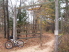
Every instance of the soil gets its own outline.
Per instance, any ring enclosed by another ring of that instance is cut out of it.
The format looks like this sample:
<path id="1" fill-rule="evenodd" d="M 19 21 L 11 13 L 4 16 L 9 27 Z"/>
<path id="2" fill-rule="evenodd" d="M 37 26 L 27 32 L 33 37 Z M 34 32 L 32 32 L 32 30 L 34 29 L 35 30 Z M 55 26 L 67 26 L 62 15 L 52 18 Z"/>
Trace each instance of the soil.
<path id="1" fill-rule="evenodd" d="M 52 52 L 54 48 L 54 35 L 51 33 L 43 33 L 42 36 L 42 40 L 39 39 L 41 38 L 32 38 L 25 40 L 27 39 L 22 39 L 20 40 L 24 41 L 24 47 L 14 47 L 11 49 L 6 49 L 5 46 L 5 41 L 6 43 L 7 39 L 3 38 L 3 34 L 0 34 L 0 52 Z M 22 35 L 21 36 L 22 38 Z M 41 43 L 42 43 L 42 44 L 41 45 Z"/>

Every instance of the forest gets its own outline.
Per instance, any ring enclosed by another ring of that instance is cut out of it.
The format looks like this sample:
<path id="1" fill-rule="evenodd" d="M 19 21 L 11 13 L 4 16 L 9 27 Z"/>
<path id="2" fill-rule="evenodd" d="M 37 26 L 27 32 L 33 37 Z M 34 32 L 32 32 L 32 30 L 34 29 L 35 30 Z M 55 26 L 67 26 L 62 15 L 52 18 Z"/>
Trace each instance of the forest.
<path id="1" fill-rule="evenodd" d="M 69 18 L 68 20 L 69 14 L 69 0 L 0 0 L 0 52 L 69 52 L 69 38 L 68 40 L 69 34 Z"/>

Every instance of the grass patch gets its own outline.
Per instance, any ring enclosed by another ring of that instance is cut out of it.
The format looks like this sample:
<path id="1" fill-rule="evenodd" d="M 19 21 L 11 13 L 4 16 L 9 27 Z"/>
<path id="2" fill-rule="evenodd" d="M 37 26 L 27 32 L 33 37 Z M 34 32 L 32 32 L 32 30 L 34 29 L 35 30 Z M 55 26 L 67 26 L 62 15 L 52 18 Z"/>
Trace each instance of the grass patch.
<path id="1" fill-rule="evenodd" d="M 57 35 L 63 35 L 63 33 L 59 34 Z"/>

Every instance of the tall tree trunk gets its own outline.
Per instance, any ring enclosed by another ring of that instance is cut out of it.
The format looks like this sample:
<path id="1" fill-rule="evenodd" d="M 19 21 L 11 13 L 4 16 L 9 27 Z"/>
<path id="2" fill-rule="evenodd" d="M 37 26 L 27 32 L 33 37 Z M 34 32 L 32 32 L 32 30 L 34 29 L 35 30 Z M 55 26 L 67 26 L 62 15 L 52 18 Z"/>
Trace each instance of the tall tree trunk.
<path id="1" fill-rule="evenodd" d="M 68 0 L 66 0 L 66 22 L 68 22 L 68 17 L 69 19 L 68 12 Z M 66 32 L 68 33 L 68 30 L 66 28 L 67 31 Z M 68 41 L 65 42 L 68 43 Z M 66 36 L 66 38 L 67 38 L 67 37 Z M 68 45 L 68 44 L 67 43 L 67 45 Z M 68 51 L 68 50 L 67 49 L 67 51 Z"/>
<path id="2" fill-rule="evenodd" d="M 7 38 L 9 41 L 9 16 L 8 5 L 8 0 L 6 0 L 6 4 L 7 4 L 6 8 L 7 12 Z"/>
<path id="3" fill-rule="evenodd" d="M 58 36 L 59 24 L 59 20 L 58 22 L 59 16 L 58 7 L 59 3 L 58 5 L 58 0 L 55 0 L 55 52 L 58 52 Z"/>
<path id="4" fill-rule="evenodd" d="M 68 0 L 66 0 L 66 22 L 68 18 Z"/>
<path id="5" fill-rule="evenodd" d="M 3 0 L 3 4 L 4 16 L 4 38 L 6 38 L 6 18 L 5 9 L 4 2 L 6 1 Z"/>

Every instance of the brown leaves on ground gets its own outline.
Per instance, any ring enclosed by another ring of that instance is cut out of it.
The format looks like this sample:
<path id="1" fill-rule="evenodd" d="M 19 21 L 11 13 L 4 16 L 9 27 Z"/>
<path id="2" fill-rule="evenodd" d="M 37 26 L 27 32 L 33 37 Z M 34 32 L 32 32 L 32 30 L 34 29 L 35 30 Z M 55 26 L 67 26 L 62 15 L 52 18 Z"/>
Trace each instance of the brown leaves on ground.
<path id="1" fill-rule="evenodd" d="M 0 52 L 4 52 L 5 51 L 5 52 L 12 52 L 12 51 L 15 52 L 16 51 L 17 52 L 17 50 L 20 50 L 20 51 L 22 50 L 24 51 L 27 52 L 28 50 L 31 50 L 32 52 L 37 52 L 37 50 L 41 52 L 42 50 L 44 50 L 44 52 L 46 51 L 44 49 L 48 49 L 49 48 L 50 49 L 49 47 L 51 46 L 53 50 L 53 45 L 48 45 L 51 44 L 51 40 L 54 40 L 54 35 L 50 33 L 44 33 L 42 34 L 42 41 L 40 40 L 40 38 L 31 38 L 27 40 L 26 39 L 20 39 L 23 40 L 25 42 L 24 47 L 20 48 L 19 47 L 14 47 L 12 49 L 6 49 L 4 45 L 5 45 L 5 42 L 8 41 L 5 38 L 3 38 L 2 34 L 0 35 Z M 42 46 L 39 45 L 42 43 Z M 25 49 L 27 50 L 25 51 Z M 21 36 L 22 37 L 22 35 Z M 50 42 L 48 43 L 48 42 Z M 52 44 L 54 44 L 52 43 Z M 30 35 L 31 36 L 31 35 Z M 36 36 L 37 36 L 37 35 Z M 53 42 L 53 41 L 52 41 Z M 48 47 L 48 48 L 47 48 Z M 32 50 L 31 50 L 32 49 Z M 41 50 L 41 51 L 40 51 Z M 30 51 L 29 52 L 30 52 Z"/>

